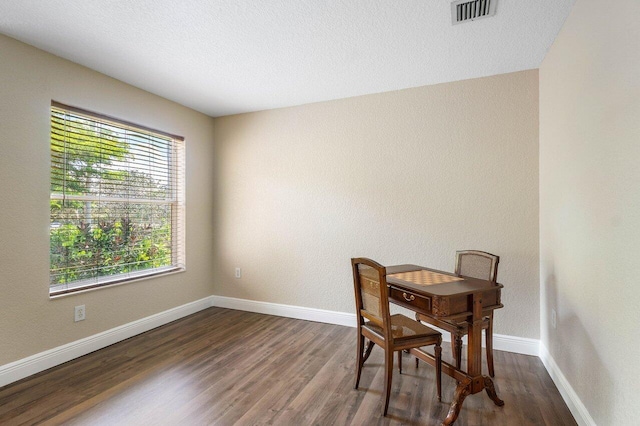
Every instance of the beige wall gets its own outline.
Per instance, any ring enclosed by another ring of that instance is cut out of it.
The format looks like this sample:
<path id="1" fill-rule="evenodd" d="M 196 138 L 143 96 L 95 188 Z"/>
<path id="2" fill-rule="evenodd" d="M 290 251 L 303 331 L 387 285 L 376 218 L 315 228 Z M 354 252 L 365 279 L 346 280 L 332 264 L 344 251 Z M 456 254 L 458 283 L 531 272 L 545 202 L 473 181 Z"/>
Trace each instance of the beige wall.
<path id="1" fill-rule="evenodd" d="M 211 295 L 213 290 L 212 277 L 213 240 L 212 236 L 213 196 L 210 189 L 214 176 L 212 132 L 213 119 L 191 110 L 11 39 L 0 35 L 0 341 L 0 366 L 48 349 Z M 48 293 L 49 241 L 49 108 L 51 99 L 184 136 L 187 144 L 187 272 L 173 275 L 51 300 Z M 73 323 L 74 305 L 86 304 L 87 320 Z"/>
<path id="2" fill-rule="evenodd" d="M 571 14 L 540 69 L 540 189 L 541 273 L 541 339 L 594 420 L 599 425 L 636 425 L 640 416 L 640 384 L 637 368 L 640 363 L 640 351 L 637 339 L 640 322 L 639 260 L 640 246 L 640 43 L 640 3 L 636 0 L 617 0 L 604 5 L 594 0 L 578 0 Z M 557 310 L 557 328 L 553 328 L 550 321 L 551 309 Z"/>
<path id="3" fill-rule="evenodd" d="M 216 156 L 219 170 L 216 211 L 219 264 L 215 294 L 225 296 L 354 313 L 350 257 L 368 256 L 384 264 L 415 263 L 452 271 L 455 249 L 481 249 L 501 255 L 499 279 L 506 286 L 503 299 L 506 307 L 497 313 L 496 333 L 533 338 L 539 338 L 538 152 L 538 72 L 534 70 L 505 75 L 215 119 Z M 242 267 L 242 279 L 232 277 L 235 266 Z"/>

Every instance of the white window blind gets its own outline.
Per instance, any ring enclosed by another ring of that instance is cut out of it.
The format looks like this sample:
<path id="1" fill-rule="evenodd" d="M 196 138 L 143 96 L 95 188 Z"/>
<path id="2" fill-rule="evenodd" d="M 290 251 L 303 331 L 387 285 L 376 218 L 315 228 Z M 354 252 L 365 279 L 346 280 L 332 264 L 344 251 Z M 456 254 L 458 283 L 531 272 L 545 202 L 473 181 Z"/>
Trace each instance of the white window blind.
<path id="1" fill-rule="evenodd" d="M 55 295 L 123 282 L 147 276 L 183 270 L 185 266 L 184 251 L 184 142 L 183 138 L 52 102 L 51 115 L 50 259 L 50 294 Z"/>

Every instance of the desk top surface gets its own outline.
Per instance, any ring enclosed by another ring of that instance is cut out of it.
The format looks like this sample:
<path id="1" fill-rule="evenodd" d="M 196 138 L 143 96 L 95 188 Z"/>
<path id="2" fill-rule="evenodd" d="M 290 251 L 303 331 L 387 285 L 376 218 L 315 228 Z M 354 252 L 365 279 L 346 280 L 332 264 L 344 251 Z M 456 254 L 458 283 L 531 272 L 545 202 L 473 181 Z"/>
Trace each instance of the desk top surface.
<path id="1" fill-rule="evenodd" d="M 502 284 L 495 284 L 490 281 L 483 280 L 466 277 L 459 277 L 454 274 L 414 265 L 407 264 L 405 265 L 395 265 L 386 268 L 387 274 L 386 278 L 388 284 L 409 290 L 419 294 L 430 296 L 442 296 L 465 295 L 485 291 L 494 288 L 502 288 Z"/>

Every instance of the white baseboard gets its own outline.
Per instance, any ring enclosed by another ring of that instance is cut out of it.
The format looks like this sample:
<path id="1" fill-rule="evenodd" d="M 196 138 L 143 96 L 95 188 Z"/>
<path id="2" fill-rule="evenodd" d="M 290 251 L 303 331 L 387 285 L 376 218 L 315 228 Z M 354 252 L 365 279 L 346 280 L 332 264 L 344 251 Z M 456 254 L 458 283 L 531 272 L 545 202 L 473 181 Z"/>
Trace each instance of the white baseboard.
<path id="1" fill-rule="evenodd" d="M 356 327 L 356 319 L 355 314 L 311 308 L 257 301 L 221 296 L 212 296 L 212 306 L 258 313 L 325 323 L 352 327 Z"/>
<path id="2" fill-rule="evenodd" d="M 540 342 L 538 339 L 526 338 L 514 336 L 497 334 L 494 333 L 493 338 L 493 346 L 494 350 L 497 350 L 539 357 L 540 349 Z"/>
<path id="3" fill-rule="evenodd" d="M 50 368 L 147 331 L 210 307 L 212 303 L 212 297 L 207 297 L 136 321 L 51 349 L 8 364 L 0 366 L 0 387 L 4 386 Z"/>
<path id="4" fill-rule="evenodd" d="M 540 357 L 544 365 L 576 421 L 581 426 L 596 426 L 595 422 L 582 402 L 560 369 L 544 344 L 540 344 Z"/>

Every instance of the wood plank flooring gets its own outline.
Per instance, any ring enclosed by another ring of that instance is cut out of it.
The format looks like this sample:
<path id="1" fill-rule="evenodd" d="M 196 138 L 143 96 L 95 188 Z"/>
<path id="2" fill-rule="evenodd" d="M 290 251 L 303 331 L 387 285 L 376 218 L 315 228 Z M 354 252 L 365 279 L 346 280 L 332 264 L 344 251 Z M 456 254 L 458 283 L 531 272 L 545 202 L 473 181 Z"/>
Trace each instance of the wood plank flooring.
<path id="1" fill-rule="evenodd" d="M 359 390 L 353 390 L 355 354 L 355 329 L 344 327 L 217 308 L 211 308 L 38 374 L 0 389 L 0 425 L 7 425 L 233 425 L 438 425 L 446 415 L 455 387 L 454 380 L 443 374 L 443 403 L 436 402 L 434 368 L 422 363 L 416 370 L 413 358 L 405 354 L 402 376 L 395 369 L 388 417 L 381 417 L 381 395 L 383 384 L 383 361 L 381 348 L 375 348 L 363 371 Z M 496 376 L 495 385 L 506 406 L 497 408 L 484 393 L 470 396 L 466 400 L 456 425 L 572 425 L 576 424 L 539 358 L 495 351 Z M 443 359 L 451 358 L 449 344 L 443 346 Z"/>

